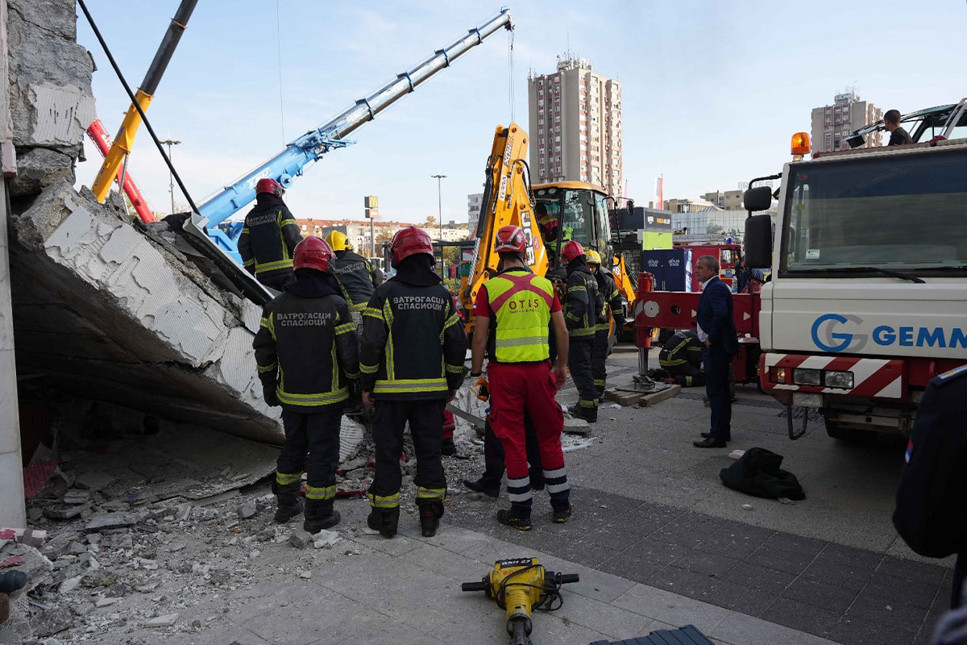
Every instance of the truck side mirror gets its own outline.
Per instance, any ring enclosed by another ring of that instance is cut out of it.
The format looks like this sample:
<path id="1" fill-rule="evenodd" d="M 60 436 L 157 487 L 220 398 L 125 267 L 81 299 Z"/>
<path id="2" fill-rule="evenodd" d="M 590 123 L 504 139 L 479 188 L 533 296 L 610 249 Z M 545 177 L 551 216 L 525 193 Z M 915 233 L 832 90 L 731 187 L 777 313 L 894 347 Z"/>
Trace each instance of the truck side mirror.
<path id="1" fill-rule="evenodd" d="M 746 210 L 752 212 L 769 210 L 772 202 L 772 189 L 768 186 L 759 186 L 761 187 L 751 188 L 745 191 L 743 199 Z"/>
<path id="2" fill-rule="evenodd" d="M 746 217 L 745 226 L 745 233 L 744 237 L 745 255 L 744 263 L 746 267 L 762 269 L 772 267 L 772 222 L 769 214 Z"/>

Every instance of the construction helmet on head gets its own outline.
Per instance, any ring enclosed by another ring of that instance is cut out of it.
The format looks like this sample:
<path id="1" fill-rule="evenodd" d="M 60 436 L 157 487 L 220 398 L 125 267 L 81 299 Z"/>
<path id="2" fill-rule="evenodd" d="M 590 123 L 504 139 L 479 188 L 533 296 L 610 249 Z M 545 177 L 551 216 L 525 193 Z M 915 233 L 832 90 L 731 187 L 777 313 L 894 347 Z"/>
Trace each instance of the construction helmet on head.
<path id="1" fill-rule="evenodd" d="M 304 239 L 295 247 L 293 261 L 293 268 L 296 270 L 305 268 L 312 269 L 324 272 L 328 272 L 329 265 L 333 255 L 332 249 L 326 241 L 314 236 L 309 236 Z"/>
<path id="2" fill-rule="evenodd" d="M 500 228 L 497 232 L 495 238 L 494 251 L 498 253 L 504 252 L 519 253 L 523 252 L 527 247 L 526 238 L 524 232 L 519 226 L 513 225 L 507 225 Z"/>
<path id="3" fill-rule="evenodd" d="M 348 236 L 340 231 L 334 230 L 329 233 L 326 239 L 333 251 L 338 251 L 347 250 L 350 246 L 348 242 Z"/>
<path id="4" fill-rule="evenodd" d="M 596 250 L 590 249 L 586 251 L 587 264 L 601 265 L 601 256 Z"/>
<path id="5" fill-rule="evenodd" d="M 585 252 L 581 244 L 577 241 L 571 240 L 564 245 L 562 249 L 562 255 L 566 261 L 570 262 L 571 261 L 578 257 L 584 256 Z"/>
<path id="6" fill-rule="evenodd" d="M 256 187 L 256 194 L 265 193 L 271 193 L 277 197 L 281 197 L 284 194 L 285 190 L 279 182 L 271 178 L 263 178 L 258 181 Z"/>
<path id="7" fill-rule="evenodd" d="M 414 226 L 409 226 L 398 231 L 394 236 L 391 243 L 392 258 L 392 266 L 395 268 L 406 258 L 416 254 L 427 254 L 433 257 L 433 249 L 430 236 L 424 231 Z"/>

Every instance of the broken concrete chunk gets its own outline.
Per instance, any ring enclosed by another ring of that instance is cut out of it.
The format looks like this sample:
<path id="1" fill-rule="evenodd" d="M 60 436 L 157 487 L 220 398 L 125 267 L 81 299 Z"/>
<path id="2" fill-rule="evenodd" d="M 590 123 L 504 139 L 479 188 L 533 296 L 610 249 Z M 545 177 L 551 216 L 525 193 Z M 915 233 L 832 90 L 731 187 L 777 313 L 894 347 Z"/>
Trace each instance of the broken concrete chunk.
<path id="1" fill-rule="evenodd" d="M 314 536 L 313 544 L 314 548 L 326 548 L 330 547 L 338 542 L 343 538 L 336 532 L 323 529 Z"/>
<path id="2" fill-rule="evenodd" d="M 93 516 L 86 524 L 85 529 L 89 531 L 107 528 L 124 527 L 136 524 L 140 519 L 138 515 L 134 513 L 106 513 Z"/>
<path id="3" fill-rule="evenodd" d="M 289 537 L 289 544 L 298 549 L 305 549 L 310 544 L 314 543 L 314 537 L 306 531 L 302 529 L 295 529 Z"/>
<path id="4" fill-rule="evenodd" d="M 77 555 L 85 553 L 88 551 L 87 547 L 76 541 L 71 543 L 68 549 L 68 553 Z"/>
<path id="5" fill-rule="evenodd" d="M 70 505 L 84 504 L 90 501 L 90 490 L 76 489 L 69 489 L 64 495 L 62 499 L 63 503 Z"/>
<path id="6" fill-rule="evenodd" d="M 45 507 L 42 512 L 43 515 L 49 519 L 62 520 L 72 519 L 79 516 L 89 507 L 86 503 L 78 506 L 52 507 Z"/>
<path id="7" fill-rule="evenodd" d="M 582 419 L 574 419 L 566 417 L 564 423 L 564 432 L 574 434 L 585 436 L 589 435 L 591 429 L 589 423 Z"/>
<path id="8" fill-rule="evenodd" d="M 58 592 L 63 595 L 69 593 L 75 589 L 80 585 L 82 580 L 82 576 L 78 576 L 70 578 L 63 581 L 60 586 Z"/>
<path id="9" fill-rule="evenodd" d="M 178 613 L 173 614 L 164 615 L 153 618 L 147 621 L 144 626 L 150 628 L 170 627 L 176 623 L 179 617 Z"/>
<path id="10" fill-rule="evenodd" d="M 237 509 L 238 516 L 242 519 L 249 519 L 255 516 L 257 511 L 256 506 L 254 502 L 251 502 L 244 504 Z"/>
<path id="11" fill-rule="evenodd" d="M 101 472 L 87 472 L 78 476 L 74 483 L 76 487 L 90 491 L 101 491 L 111 485 L 117 478 L 112 475 Z"/>

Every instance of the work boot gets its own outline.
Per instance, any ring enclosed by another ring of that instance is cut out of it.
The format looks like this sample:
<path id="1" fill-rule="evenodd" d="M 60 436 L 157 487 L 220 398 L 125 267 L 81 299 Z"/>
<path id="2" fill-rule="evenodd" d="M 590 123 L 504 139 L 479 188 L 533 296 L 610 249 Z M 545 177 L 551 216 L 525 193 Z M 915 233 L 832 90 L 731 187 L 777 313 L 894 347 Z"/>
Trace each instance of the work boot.
<path id="1" fill-rule="evenodd" d="M 433 537 L 438 529 L 440 522 L 440 517 L 444 515 L 444 510 L 442 502 L 437 501 L 418 503 L 422 535 L 424 537 Z"/>
<path id="2" fill-rule="evenodd" d="M 319 500 L 309 499 L 306 500 L 304 529 L 311 534 L 317 533 L 321 530 L 330 528 L 336 525 L 340 522 L 341 517 L 338 511 L 333 510 L 333 500 Z"/>
<path id="3" fill-rule="evenodd" d="M 277 500 L 277 509 L 274 518 L 275 522 L 282 523 L 286 523 L 303 512 L 303 505 L 301 497 L 301 480 L 290 484 L 281 485 L 274 481 L 272 484 L 272 491 L 275 495 Z"/>
<path id="4" fill-rule="evenodd" d="M 566 523 L 571 516 L 572 512 L 572 506 L 566 501 L 563 506 L 559 505 L 553 505 L 552 519 L 554 523 Z"/>
<path id="5" fill-rule="evenodd" d="M 441 454 L 444 456 L 452 456 L 456 455 L 456 447 L 453 439 L 451 438 L 449 439 L 443 439 L 441 446 Z"/>
<path id="6" fill-rule="evenodd" d="M 573 418 L 585 420 L 589 423 L 595 423 L 597 420 L 597 408 L 590 408 L 581 406 L 578 404 L 572 404 L 567 410 L 568 414 Z"/>
<path id="7" fill-rule="evenodd" d="M 532 526 L 530 520 L 529 513 L 525 516 L 511 507 L 510 509 L 502 509 L 497 512 L 497 521 L 501 524 L 515 528 L 521 531 L 526 531 L 531 530 Z"/>
<path id="8" fill-rule="evenodd" d="M 395 536 L 397 531 L 399 516 L 399 507 L 389 508 L 377 508 L 373 507 L 370 514 L 367 518 L 367 525 L 371 529 L 379 532 L 382 537 L 389 539 Z"/>
<path id="9" fill-rule="evenodd" d="M 499 483 L 495 486 L 489 484 L 483 477 L 477 480 L 464 479 L 463 483 L 465 487 L 475 492 L 481 493 L 489 497 L 496 499 L 499 495 L 500 486 Z"/>

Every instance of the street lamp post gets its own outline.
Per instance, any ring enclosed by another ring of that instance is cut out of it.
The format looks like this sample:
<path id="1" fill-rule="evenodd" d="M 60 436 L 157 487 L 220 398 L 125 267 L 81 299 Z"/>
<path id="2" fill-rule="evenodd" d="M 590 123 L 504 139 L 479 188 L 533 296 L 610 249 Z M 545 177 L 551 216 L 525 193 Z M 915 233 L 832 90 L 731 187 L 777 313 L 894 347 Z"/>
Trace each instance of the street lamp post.
<path id="1" fill-rule="evenodd" d="M 438 180 L 438 215 L 440 234 L 441 264 L 441 277 L 445 277 L 444 255 L 443 250 L 444 249 L 443 242 L 443 231 L 442 208 L 441 180 L 447 175 L 438 174 L 430 176 Z"/>
<path id="2" fill-rule="evenodd" d="M 168 157 L 170 163 L 172 154 L 172 146 L 180 144 L 182 141 L 168 139 L 160 142 L 160 143 L 168 146 Z M 169 168 L 169 190 L 171 201 L 171 214 L 174 215 L 173 179 L 173 174 Z"/>

